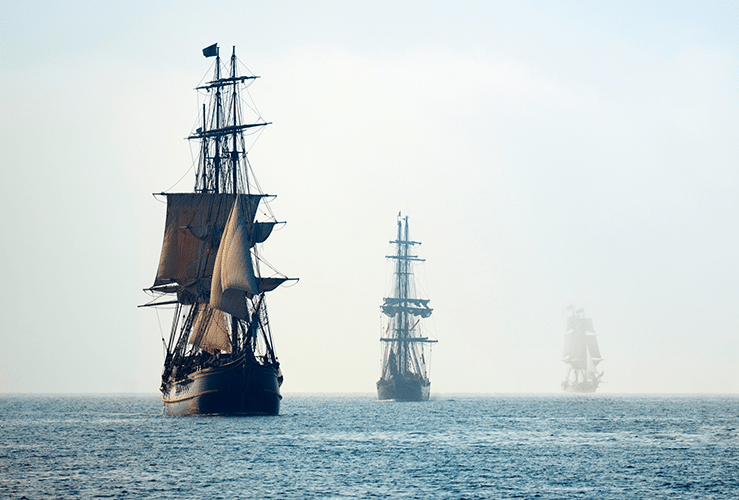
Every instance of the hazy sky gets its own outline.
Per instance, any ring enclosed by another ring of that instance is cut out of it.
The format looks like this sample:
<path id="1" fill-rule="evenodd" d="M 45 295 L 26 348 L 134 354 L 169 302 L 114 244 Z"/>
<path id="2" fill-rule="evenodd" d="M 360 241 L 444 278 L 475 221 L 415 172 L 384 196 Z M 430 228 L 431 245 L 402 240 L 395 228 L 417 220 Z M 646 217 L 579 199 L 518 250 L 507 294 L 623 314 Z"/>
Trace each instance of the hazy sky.
<path id="1" fill-rule="evenodd" d="M 270 294 L 269 309 L 276 349 L 285 375 L 284 392 L 373 392 L 380 373 L 380 306 L 391 276 L 385 262 L 399 210 L 410 216 L 411 229 L 427 261 L 418 272 L 435 313 L 429 325 L 437 340 L 431 360 L 432 393 L 558 392 L 566 369 L 561 359 L 568 304 L 584 307 L 599 336 L 605 374 L 601 393 L 738 393 L 739 384 L 739 2 L 608 2 L 376 1 L 372 2 L 220 1 L 47 2 L 11 0 L 0 4 L 0 159 L 2 166 L 0 217 L 2 280 L 0 316 L 0 392 L 156 392 L 163 362 L 162 336 L 169 333 L 170 311 L 136 308 L 149 299 L 141 290 L 153 284 L 162 238 L 166 207 L 150 195 L 163 190 L 191 191 L 195 180 L 187 137 L 198 114 L 195 87 L 213 64 L 200 50 L 217 41 L 226 55 L 235 44 L 238 57 L 260 78 L 250 92 L 269 126 L 251 151 L 250 158 L 264 191 L 277 195 L 271 210 L 288 224 L 268 241 L 263 252 L 270 264 L 301 282 Z"/>

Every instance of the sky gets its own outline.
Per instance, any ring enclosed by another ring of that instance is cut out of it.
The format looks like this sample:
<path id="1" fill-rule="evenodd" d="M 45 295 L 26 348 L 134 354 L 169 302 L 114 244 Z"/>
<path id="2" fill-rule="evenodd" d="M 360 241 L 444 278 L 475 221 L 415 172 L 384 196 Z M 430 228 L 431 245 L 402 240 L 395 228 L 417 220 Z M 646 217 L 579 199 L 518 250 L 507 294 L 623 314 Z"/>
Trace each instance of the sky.
<path id="1" fill-rule="evenodd" d="M 277 289 L 268 299 L 274 342 L 285 378 L 283 393 L 373 393 L 380 374 L 381 304 L 393 275 L 386 262 L 399 211 L 407 216 L 424 261 L 416 273 L 434 312 L 426 327 L 437 341 L 430 362 L 432 393 L 558 393 L 567 368 L 561 361 L 568 305 L 583 308 L 594 324 L 604 361 L 602 393 L 739 393 L 739 140 L 739 4 L 731 1 L 561 1 L 315 1 L 120 2 L 7 0 L 0 5 L 0 218 L 2 281 L 0 316 L 0 392 L 57 393 L 157 392 L 163 360 L 162 336 L 168 336 L 171 310 L 136 307 L 146 302 L 159 259 L 166 208 L 152 192 L 193 190 L 193 153 L 187 140 L 199 112 L 195 88 L 213 64 L 200 51 L 215 42 L 260 77 L 249 90 L 268 126 L 249 152 L 250 161 L 265 192 L 277 195 L 270 208 L 286 224 L 266 242 L 262 255 L 285 275 L 301 279 L 296 285 Z"/>

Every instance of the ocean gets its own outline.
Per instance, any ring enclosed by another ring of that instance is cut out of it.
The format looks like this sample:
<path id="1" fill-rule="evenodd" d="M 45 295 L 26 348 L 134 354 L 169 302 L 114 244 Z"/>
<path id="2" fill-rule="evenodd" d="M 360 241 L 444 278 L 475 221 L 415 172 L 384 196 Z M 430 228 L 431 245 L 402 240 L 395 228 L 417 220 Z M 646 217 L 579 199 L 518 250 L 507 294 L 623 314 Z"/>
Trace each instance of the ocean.
<path id="1" fill-rule="evenodd" d="M 21 499 L 124 498 L 182 499 L 187 498 L 222 499 L 254 498 L 277 499 L 385 498 L 436 499 L 539 498 L 544 499 L 648 499 L 675 498 L 726 499 L 739 497 L 739 396 L 674 396 L 556 395 L 434 396 L 426 403 L 379 402 L 373 396 L 286 395 L 278 417 L 232 417 L 226 416 L 164 417 L 158 395 L 0 395 L 0 497 Z"/>

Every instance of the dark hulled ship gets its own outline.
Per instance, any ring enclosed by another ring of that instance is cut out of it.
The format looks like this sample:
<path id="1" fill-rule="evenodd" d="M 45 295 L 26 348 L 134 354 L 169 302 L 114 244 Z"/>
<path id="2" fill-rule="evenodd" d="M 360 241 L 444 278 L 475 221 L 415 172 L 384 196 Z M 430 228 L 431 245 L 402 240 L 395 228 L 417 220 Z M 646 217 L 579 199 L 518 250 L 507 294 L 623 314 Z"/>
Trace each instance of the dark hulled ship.
<path id="1" fill-rule="evenodd" d="M 428 401 L 430 393 L 430 383 L 427 364 L 427 347 L 430 354 L 430 344 L 436 342 L 421 333 L 421 320 L 430 317 L 432 312 L 428 299 L 418 298 L 413 270 L 413 262 L 425 261 L 412 253 L 412 248 L 420 243 L 409 239 L 408 216 L 403 218 L 398 214 L 396 240 L 389 242 L 395 246 L 395 254 L 386 256 L 393 264 L 394 270 L 392 296 L 384 298 L 381 310 L 387 318 L 387 324 L 381 340 L 382 346 L 382 374 L 377 386 L 379 400 L 418 401 Z"/>
<path id="2" fill-rule="evenodd" d="M 600 383 L 603 372 L 599 372 L 596 367 L 602 360 L 591 318 L 585 318 L 583 309 L 576 310 L 571 306 L 573 313 L 568 319 L 565 337 L 564 353 L 562 361 L 568 365 L 568 369 L 565 379 L 562 383 L 563 389 L 568 392 L 589 393 L 595 392 Z"/>
<path id="3" fill-rule="evenodd" d="M 215 57 L 213 78 L 196 87 L 205 98 L 197 128 L 187 139 L 196 142 L 199 153 L 194 190 L 190 193 L 158 193 L 167 199 L 167 211 L 163 243 L 157 274 L 153 286 L 146 290 L 155 296 L 147 306 L 164 306 L 175 309 L 169 339 L 165 341 L 166 352 L 160 388 L 166 415 L 230 413 L 276 415 L 280 411 L 282 374 L 273 346 L 265 295 L 289 279 L 271 268 L 260 258 L 259 245 L 268 239 L 277 222 L 267 203 L 273 197 L 261 191 L 247 158 L 247 136 L 269 124 L 257 114 L 246 124 L 241 104 L 249 97 L 247 87 L 258 77 L 251 74 L 242 75 L 234 49 L 227 66 L 221 61 L 217 44 L 202 50 L 205 57 Z"/>

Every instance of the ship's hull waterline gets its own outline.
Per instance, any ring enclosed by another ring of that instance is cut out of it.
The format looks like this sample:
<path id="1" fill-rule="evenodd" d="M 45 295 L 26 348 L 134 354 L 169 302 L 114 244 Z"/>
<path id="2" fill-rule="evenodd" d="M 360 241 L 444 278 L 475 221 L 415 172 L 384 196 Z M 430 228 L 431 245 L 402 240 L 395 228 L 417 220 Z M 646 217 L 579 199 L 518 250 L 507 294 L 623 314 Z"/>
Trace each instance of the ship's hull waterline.
<path id="1" fill-rule="evenodd" d="M 251 415 L 279 415 L 281 396 L 279 390 L 279 368 L 274 365 L 260 365 L 253 361 L 249 362 L 245 356 L 221 366 L 204 368 L 191 373 L 184 379 L 171 384 L 163 393 L 164 411 L 166 415 L 238 414 Z"/>
<path id="2" fill-rule="evenodd" d="M 565 392 L 578 393 L 595 393 L 599 385 L 599 381 L 584 381 L 586 382 L 572 383 L 563 383 L 563 388 Z"/>
<path id="3" fill-rule="evenodd" d="M 390 379 L 381 379 L 377 382 L 378 398 L 380 400 L 411 401 L 428 401 L 430 394 L 430 381 L 412 377 L 394 377 Z"/>

